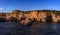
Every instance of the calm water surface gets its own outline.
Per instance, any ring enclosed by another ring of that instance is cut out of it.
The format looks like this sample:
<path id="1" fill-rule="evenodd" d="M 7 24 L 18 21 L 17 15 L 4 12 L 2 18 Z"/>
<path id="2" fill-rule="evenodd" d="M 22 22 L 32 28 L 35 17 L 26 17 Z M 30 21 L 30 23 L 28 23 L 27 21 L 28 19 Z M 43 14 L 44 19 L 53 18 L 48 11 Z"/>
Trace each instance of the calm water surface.
<path id="1" fill-rule="evenodd" d="M 55 25 L 52 23 L 38 23 L 36 22 L 31 25 L 27 26 L 24 26 L 22 25 L 18 22 L 0 22 L 0 35 L 60 35 L 60 23 L 56 23 Z"/>

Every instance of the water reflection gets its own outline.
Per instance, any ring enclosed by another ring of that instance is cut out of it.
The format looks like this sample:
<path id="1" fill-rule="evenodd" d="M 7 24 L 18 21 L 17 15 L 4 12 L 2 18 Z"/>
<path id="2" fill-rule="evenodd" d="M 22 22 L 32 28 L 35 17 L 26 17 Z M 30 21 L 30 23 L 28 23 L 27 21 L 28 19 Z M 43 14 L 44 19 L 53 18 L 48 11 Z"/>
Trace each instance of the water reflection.
<path id="1" fill-rule="evenodd" d="M 0 25 L 0 35 L 25 35 L 26 33 L 25 34 L 26 30 L 28 30 L 26 26 L 23 26 L 19 23 L 15 22 L 1 22 Z"/>
<path id="2" fill-rule="evenodd" d="M 0 35 L 60 35 L 59 32 L 60 34 L 60 23 L 56 23 L 55 25 L 52 23 L 43 23 L 35 22 L 31 24 L 33 25 L 25 26 L 22 25 L 18 22 L 1 22 L 0 25 Z"/>

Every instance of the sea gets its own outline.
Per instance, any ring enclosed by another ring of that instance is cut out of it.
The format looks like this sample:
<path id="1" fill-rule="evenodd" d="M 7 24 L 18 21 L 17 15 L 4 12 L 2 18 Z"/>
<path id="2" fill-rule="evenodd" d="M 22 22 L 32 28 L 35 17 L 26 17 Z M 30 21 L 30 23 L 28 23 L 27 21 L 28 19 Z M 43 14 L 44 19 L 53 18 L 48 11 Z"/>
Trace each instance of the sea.
<path id="1" fill-rule="evenodd" d="M 23 25 L 19 22 L 0 22 L 0 35 L 60 35 L 60 23 L 49 23 L 51 22 L 47 23 L 43 23 L 37 22 L 32 22 L 32 24 L 30 25 Z"/>

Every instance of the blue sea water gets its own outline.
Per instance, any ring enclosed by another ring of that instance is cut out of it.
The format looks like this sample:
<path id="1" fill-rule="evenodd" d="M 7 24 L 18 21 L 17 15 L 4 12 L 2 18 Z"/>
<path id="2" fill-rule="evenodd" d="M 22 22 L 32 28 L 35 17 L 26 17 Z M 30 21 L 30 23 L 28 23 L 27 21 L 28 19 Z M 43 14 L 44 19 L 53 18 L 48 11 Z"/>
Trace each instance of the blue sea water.
<path id="1" fill-rule="evenodd" d="M 33 25 L 25 26 L 22 25 L 18 22 L 0 22 L 0 35 L 60 35 L 60 23 L 54 23 L 56 24 L 52 23 L 38 23 L 36 22 L 31 24 Z"/>

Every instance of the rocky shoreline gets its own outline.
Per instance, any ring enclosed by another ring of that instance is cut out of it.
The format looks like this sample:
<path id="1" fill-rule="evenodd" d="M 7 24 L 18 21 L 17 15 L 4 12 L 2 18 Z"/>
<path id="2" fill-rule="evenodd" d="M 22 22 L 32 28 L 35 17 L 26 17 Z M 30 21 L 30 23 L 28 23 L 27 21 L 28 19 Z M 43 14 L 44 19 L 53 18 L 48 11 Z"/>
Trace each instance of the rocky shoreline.
<path id="1" fill-rule="evenodd" d="M 29 11 L 25 11 L 16 10 L 12 11 L 12 13 L 0 13 L 0 22 L 7 21 L 19 21 L 23 24 L 28 24 L 30 22 L 34 22 L 34 21 L 46 23 L 44 22 L 54 22 L 55 23 L 60 22 L 60 15 L 59 13 L 58 15 L 59 11 L 51 10 L 37 10 Z"/>

